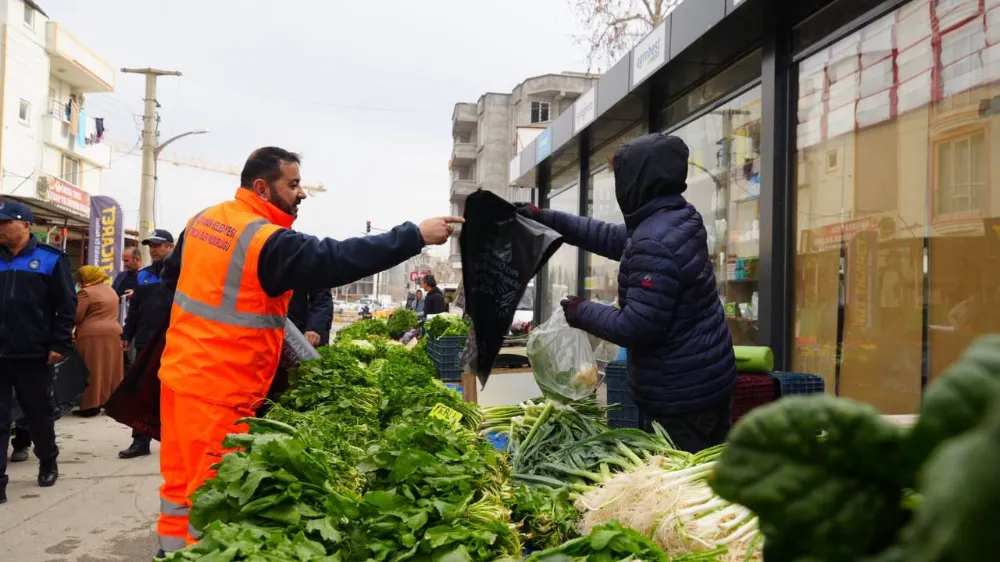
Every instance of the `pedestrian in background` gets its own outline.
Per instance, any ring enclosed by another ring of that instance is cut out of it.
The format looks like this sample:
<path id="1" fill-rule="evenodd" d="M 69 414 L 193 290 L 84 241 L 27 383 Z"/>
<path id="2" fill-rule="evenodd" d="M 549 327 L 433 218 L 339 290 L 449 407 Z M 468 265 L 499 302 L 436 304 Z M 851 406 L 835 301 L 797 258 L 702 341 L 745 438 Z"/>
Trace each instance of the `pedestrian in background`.
<path id="1" fill-rule="evenodd" d="M 423 314 L 425 305 L 423 290 L 418 289 L 415 294 L 415 298 L 414 309 L 418 316 Z"/>
<path id="2" fill-rule="evenodd" d="M 119 297 L 130 297 L 138 285 L 138 273 L 142 268 L 142 257 L 141 253 L 137 247 L 125 248 L 123 255 L 123 260 L 124 270 L 117 275 L 112 285 L 113 288 Z"/>
<path id="3" fill-rule="evenodd" d="M 88 386 L 84 392 L 80 407 L 74 414 L 79 417 L 92 417 L 100 414 L 101 408 L 122 380 L 124 369 L 121 342 L 122 327 L 119 323 L 119 297 L 113 288 L 107 283 L 109 279 L 105 271 L 100 267 L 90 265 L 79 268 L 76 276 L 80 290 L 77 295 L 78 301 L 76 316 L 76 347 L 86 365 L 88 373 Z"/>
<path id="4" fill-rule="evenodd" d="M 449 306 L 444 297 L 442 291 L 438 288 L 436 280 L 433 275 L 427 275 L 422 279 L 422 284 L 426 292 L 426 295 L 423 300 L 423 313 L 426 315 L 434 315 L 444 313 L 449 311 Z"/>
<path id="5" fill-rule="evenodd" d="M 148 247 L 152 264 L 138 272 L 136 288 L 129 301 L 129 310 L 122 333 L 121 350 L 127 351 L 130 346 L 134 346 L 136 358 L 140 355 L 158 327 L 160 315 L 155 308 L 159 301 L 158 296 L 162 288 L 161 277 L 165 260 L 174 249 L 174 239 L 171 233 L 162 229 L 156 229 L 149 238 L 143 240 L 142 244 Z M 150 455 L 151 437 L 133 429 L 132 442 L 128 448 L 119 452 L 120 459 L 130 459 Z"/>
<path id="6" fill-rule="evenodd" d="M 54 485 L 58 477 L 58 452 L 54 427 L 54 412 L 50 398 L 53 392 L 53 372 L 51 366 L 68 356 L 73 348 L 72 338 L 77 300 L 67 255 L 57 248 L 39 242 L 30 230 L 34 215 L 28 206 L 16 201 L 0 198 L 0 307 L 3 317 L 0 327 L 0 479 L 0 503 L 5 503 L 8 478 L 6 474 L 11 425 L 11 413 L 14 390 L 25 417 L 40 465 L 37 483 L 44 488 Z"/>
<path id="7" fill-rule="evenodd" d="M 303 334 L 309 343 L 315 347 L 328 345 L 332 328 L 334 310 L 332 293 L 330 289 L 322 289 L 314 291 L 306 291 L 298 290 L 294 291 L 288 310 L 288 318 Z"/>

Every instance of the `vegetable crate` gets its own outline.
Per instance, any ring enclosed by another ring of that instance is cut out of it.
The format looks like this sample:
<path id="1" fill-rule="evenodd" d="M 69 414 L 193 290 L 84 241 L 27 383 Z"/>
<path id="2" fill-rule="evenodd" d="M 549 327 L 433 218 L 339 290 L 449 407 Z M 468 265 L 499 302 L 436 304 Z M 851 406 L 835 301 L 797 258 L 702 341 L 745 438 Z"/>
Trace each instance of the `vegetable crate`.
<path id="1" fill-rule="evenodd" d="M 754 374 L 739 374 L 738 379 L 738 384 L 733 396 L 732 417 L 733 424 L 755 408 L 773 402 L 777 397 L 777 384 L 775 379 L 768 375 Z"/>
<path id="2" fill-rule="evenodd" d="M 797 395 L 804 395 L 823 394 L 825 391 L 825 383 L 823 378 L 819 376 L 810 374 L 776 371 L 771 375 L 776 382 L 777 380 L 778 392 L 778 397 Z"/>
<path id="3" fill-rule="evenodd" d="M 642 428 L 644 424 L 642 417 L 629 392 L 627 381 L 627 369 L 625 361 L 614 361 L 607 364 L 605 371 L 605 382 L 607 389 L 607 401 L 609 405 L 618 404 L 618 409 L 609 410 L 608 417 L 609 426 L 613 428 Z"/>
<path id="4" fill-rule="evenodd" d="M 461 356 L 468 338 L 460 336 L 444 336 L 438 339 L 427 339 L 427 352 L 435 366 L 440 380 L 450 382 L 457 382 L 462 380 Z"/>

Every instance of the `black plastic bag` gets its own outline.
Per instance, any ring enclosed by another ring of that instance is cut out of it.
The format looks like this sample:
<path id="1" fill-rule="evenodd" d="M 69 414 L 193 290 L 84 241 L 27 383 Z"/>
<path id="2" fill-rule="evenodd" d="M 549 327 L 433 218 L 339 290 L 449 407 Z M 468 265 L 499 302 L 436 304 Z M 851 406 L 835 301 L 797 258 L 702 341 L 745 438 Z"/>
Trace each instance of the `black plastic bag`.
<path id="1" fill-rule="evenodd" d="M 50 400 L 55 419 L 59 419 L 81 403 L 83 394 L 88 385 L 89 373 L 85 363 L 78 351 L 74 348 L 65 359 L 51 367 L 53 374 L 53 387 Z M 15 391 L 11 411 L 11 421 L 15 423 L 22 422 L 24 418 L 23 410 L 17 400 Z"/>
<path id="2" fill-rule="evenodd" d="M 490 192 L 480 190 L 467 197 L 465 208 L 465 220 L 460 237 L 465 305 L 465 313 L 472 318 L 473 326 L 462 360 L 464 371 L 475 373 L 484 386 L 502 345 L 504 336 L 509 332 L 517 307 L 527 288 L 529 282 L 562 244 L 562 237 L 552 229 L 519 215 L 513 205 Z"/>

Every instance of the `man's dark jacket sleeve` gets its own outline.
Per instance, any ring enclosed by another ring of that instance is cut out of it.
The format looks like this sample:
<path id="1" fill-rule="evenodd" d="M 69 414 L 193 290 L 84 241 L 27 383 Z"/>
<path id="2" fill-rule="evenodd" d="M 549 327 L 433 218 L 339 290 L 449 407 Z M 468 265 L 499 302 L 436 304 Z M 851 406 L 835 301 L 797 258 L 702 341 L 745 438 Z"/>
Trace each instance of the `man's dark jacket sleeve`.
<path id="1" fill-rule="evenodd" d="M 388 269 L 420 253 L 424 245 L 423 237 L 415 224 L 408 222 L 382 234 L 339 241 L 327 238 L 323 239 L 289 230 L 278 231 L 266 241 L 259 256 L 258 277 L 262 287 L 269 296 L 276 297 L 290 290 L 312 291 L 345 285 L 365 277 Z"/>
<path id="2" fill-rule="evenodd" d="M 121 289 L 122 284 L 128 275 L 128 271 L 121 271 L 116 277 L 113 282 L 112 286 L 120 298 L 123 294 L 123 291 Z"/>
<path id="3" fill-rule="evenodd" d="M 620 261 L 628 235 L 626 225 L 607 223 L 599 220 L 546 209 L 542 211 L 538 221 L 556 231 L 563 236 L 566 243 L 611 260 Z"/>
<path id="4" fill-rule="evenodd" d="M 309 310 L 306 330 L 315 332 L 320 335 L 320 345 L 326 345 L 329 341 L 334 312 L 333 299 L 332 293 L 330 289 L 322 289 L 309 294 Z"/>
<path id="5" fill-rule="evenodd" d="M 68 257 L 63 253 L 59 258 L 55 267 L 48 279 L 51 306 L 54 313 L 51 323 L 51 350 L 67 357 L 73 348 L 72 335 L 75 323 L 77 304 L 77 298 Z"/>

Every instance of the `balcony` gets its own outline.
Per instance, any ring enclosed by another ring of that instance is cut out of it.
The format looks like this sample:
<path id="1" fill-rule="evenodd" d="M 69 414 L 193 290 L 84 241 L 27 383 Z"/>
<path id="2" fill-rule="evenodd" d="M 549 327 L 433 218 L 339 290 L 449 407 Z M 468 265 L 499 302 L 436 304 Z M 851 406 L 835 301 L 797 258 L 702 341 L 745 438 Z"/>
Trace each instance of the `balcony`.
<path id="1" fill-rule="evenodd" d="M 471 103 L 457 103 L 455 107 L 452 118 L 453 122 L 453 136 L 464 131 L 471 131 L 476 129 L 478 125 L 478 108 L 477 104 Z"/>
<path id="2" fill-rule="evenodd" d="M 476 182 L 472 180 L 454 179 L 451 185 L 451 200 L 454 202 L 461 201 L 465 199 L 471 194 L 476 191 L 477 187 Z"/>
<path id="3" fill-rule="evenodd" d="M 77 140 L 77 135 L 70 130 L 70 124 L 65 115 L 65 106 L 57 101 L 50 102 L 49 111 L 42 117 L 42 139 L 44 143 L 68 154 L 76 156 L 88 162 L 91 167 L 108 167 L 111 157 L 111 149 L 108 145 L 96 141 L 97 135 L 97 124 L 94 118 L 86 117 L 86 128 L 84 136 L 85 141 L 81 147 Z"/>
<path id="4" fill-rule="evenodd" d="M 455 143 L 454 146 L 452 156 L 452 167 L 464 167 L 472 164 L 476 161 L 477 153 L 475 144 L 469 143 Z"/>
<path id="5" fill-rule="evenodd" d="M 69 32 L 58 23 L 49 21 L 46 28 L 47 42 L 46 47 L 50 57 L 51 74 L 65 81 L 83 93 L 113 93 L 116 75 L 114 68 L 73 37 Z"/>

